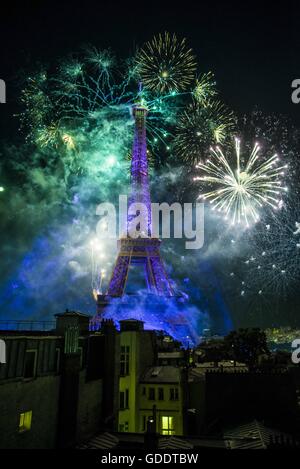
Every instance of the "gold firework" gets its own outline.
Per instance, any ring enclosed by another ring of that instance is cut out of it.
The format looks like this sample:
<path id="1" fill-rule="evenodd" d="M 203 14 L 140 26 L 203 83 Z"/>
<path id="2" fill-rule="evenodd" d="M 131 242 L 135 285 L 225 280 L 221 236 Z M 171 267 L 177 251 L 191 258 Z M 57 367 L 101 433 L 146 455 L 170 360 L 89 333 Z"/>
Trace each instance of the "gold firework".
<path id="1" fill-rule="evenodd" d="M 158 93 L 166 93 L 183 91 L 188 87 L 195 77 L 196 67 L 195 57 L 191 49 L 187 46 L 185 38 L 181 40 L 177 39 L 176 35 L 166 32 L 157 36 L 145 44 L 139 51 L 136 58 L 138 72 L 145 88 Z"/>

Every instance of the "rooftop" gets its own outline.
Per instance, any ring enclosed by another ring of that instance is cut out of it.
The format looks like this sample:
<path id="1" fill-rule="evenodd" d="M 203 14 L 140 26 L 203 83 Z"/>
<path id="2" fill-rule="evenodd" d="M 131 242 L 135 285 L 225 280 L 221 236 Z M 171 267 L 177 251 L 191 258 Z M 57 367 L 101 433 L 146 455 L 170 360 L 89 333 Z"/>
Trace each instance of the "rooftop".
<path id="1" fill-rule="evenodd" d="M 172 366 L 161 366 L 157 367 L 149 367 L 141 378 L 140 382 L 149 383 L 178 383 L 181 379 L 181 372 L 179 368 Z"/>
<path id="2" fill-rule="evenodd" d="M 180 358 L 184 356 L 184 351 L 180 350 L 181 351 L 177 351 L 167 352 L 169 351 L 163 352 L 158 352 L 158 358 Z"/>
<path id="3" fill-rule="evenodd" d="M 237 426 L 233 428 L 227 429 L 223 432 L 224 439 L 229 440 L 231 449 L 267 449 L 272 439 L 280 438 L 284 440 L 288 440 L 292 437 L 281 432 L 267 427 L 262 423 L 256 420 L 251 421 Z"/>
<path id="4" fill-rule="evenodd" d="M 104 432 L 92 438 L 85 443 L 78 446 L 77 449 L 95 449 L 108 450 L 124 448 L 128 449 L 132 449 L 136 451 L 140 450 L 144 450 L 147 445 L 146 440 L 147 434 L 127 433 L 112 433 Z M 196 448 L 226 449 L 230 447 L 227 441 L 222 438 L 212 438 L 190 437 L 167 436 L 155 435 L 156 445 L 159 450 L 182 450 L 187 451 Z"/>
<path id="5" fill-rule="evenodd" d="M 55 314 L 55 317 L 77 317 L 88 318 L 92 317 L 90 315 L 75 311 L 69 311 L 67 308 L 66 311 L 63 313 L 59 313 Z"/>

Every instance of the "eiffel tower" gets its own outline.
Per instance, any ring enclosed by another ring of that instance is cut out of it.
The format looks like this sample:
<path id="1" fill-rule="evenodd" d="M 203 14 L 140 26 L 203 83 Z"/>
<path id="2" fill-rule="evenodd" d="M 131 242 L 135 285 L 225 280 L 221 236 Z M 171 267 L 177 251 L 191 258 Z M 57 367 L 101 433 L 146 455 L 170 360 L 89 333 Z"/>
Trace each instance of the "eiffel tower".
<path id="1" fill-rule="evenodd" d="M 133 203 L 143 203 L 147 208 L 148 216 L 144 226 L 147 226 L 147 237 L 142 237 L 132 238 L 127 235 L 118 241 L 118 256 L 112 274 L 107 291 L 106 295 L 98 295 L 98 314 L 102 314 L 103 308 L 110 298 L 122 297 L 125 293 L 130 266 L 138 264 L 144 267 L 144 273 L 148 292 L 156 295 L 168 297 L 174 297 L 175 293 L 169 280 L 160 253 L 161 240 L 151 236 L 152 229 L 151 216 L 151 201 L 149 183 L 146 132 L 146 121 L 148 110 L 141 97 L 138 102 L 132 106 L 133 115 L 135 120 L 135 125 L 131 165 L 131 191 L 129 199 L 129 206 Z M 130 217 L 127 217 L 127 227 L 130 222 Z"/>

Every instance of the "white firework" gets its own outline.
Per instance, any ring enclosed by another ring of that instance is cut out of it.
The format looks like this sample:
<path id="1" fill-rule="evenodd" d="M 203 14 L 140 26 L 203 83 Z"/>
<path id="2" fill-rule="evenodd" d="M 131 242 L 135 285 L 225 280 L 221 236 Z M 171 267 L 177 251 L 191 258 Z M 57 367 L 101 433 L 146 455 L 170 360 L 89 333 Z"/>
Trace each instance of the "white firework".
<path id="1" fill-rule="evenodd" d="M 210 190 L 207 190 L 198 196 L 204 200 L 208 200 L 212 204 L 213 209 L 223 213 L 226 219 L 230 220 L 232 224 L 239 223 L 245 223 L 247 227 L 252 222 L 256 223 L 260 218 L 260 212 L 266 208 L 276 210 L 282 206 L 282 194 L 288 190 L 286 186 L 281 183 L 288 166 L 280 164 L 280 159 L 277 153 L 267 159 L 261 155 L 259 143 L 255 143 L 252 151 L 248 159 L 242 158 L 241 155 L 240 140 L 236 137 L 235 142 L 235 158 L 231 157 L 227 158 L 220 147 L 211 148 L 211 157 L 204 163 L 200 163 L 196 166 L 204 174 L 193 179 L 202 182 L 205 186 L 209 186 Z"/>
<path id="2" fill-rule="evenodd" d="M 253 243 L 252 254 L 243 260 L 243 266 L 245 270 L 244 284 L 254 291 L 258 294 L 268 294 L 275 296 L 285 297 L 295 290 L 300 280 L 300 239 L 299 206 L 285 204 L 281 211 L 278 214 L 274 215 L 268 224 L 261 224 L 261 227 L 257 227 L 257 232 L 253 238 Z"/>

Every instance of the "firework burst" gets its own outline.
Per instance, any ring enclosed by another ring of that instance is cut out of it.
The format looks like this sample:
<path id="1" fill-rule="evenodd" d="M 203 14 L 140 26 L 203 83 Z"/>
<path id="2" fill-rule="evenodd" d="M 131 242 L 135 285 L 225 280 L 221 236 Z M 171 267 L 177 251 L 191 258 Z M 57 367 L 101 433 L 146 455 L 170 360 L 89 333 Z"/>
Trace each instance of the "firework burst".
<path id="1" fill-rule="evenodd" d="M 210 101 L 216 94 L 215 82 L 212 73 L 203 74 L 192 84 L 190 71 L 194 69 L 192 52 L 186 47 L 185 40 L 180 42 L 175 35 L 164 33 L 149 42 L 160 48 L 161 56 L 154 59 L 161 60 L 161 65 L 166 64 L 167 59 L 172 60 L 172 74 L 158 87 L 148 85 L 143 79 L 143 89 L 138 91 L 138 83 L 141 79 L 142 62 L 138 62 L 136 56 L 125 60 L 118 60 L 111 50 L 100 50 L 92 46 L 87 46 L 80 51 L 60 60 L 49 69 L 43 69 L 26 79 L 26 85 L 22 93 L 23 111 L 20 115 L 21 125 L 27 132 L 27 140 L 41 148 L 63 148 L 76 151 L 80 154 L 82 143 L 81 133 L 83 129 L 87 136 L 96 126 L 101 127 L 105 118 L 105 126 L 110 127 L 113 121 L 119 124 L 119 133 L 123 135 L 123 129 L 127 127 L 131 106 L 140 94 L 146 101 L 150 112 L 147 121 L 148 140 L 149 148 L 156 159 L 156 166 L 160 166 L 173 156 L 173 143 L 178 118 L 191 103 L 195 105 L 192 109 L 200 106 L 204 108 L 201 122 L 196 122 L 205 136 L 213 128 L 214 139 L 209 139 L 209 144 L 221 142 L 228 126 L 220 114 L 227 114 L 220 103 Z M 137 55 L 141 58 L 147 49 L 146 45 Z M 64 137 L 71 134 L 73 140 Z M 126 147 L 125 155 L 131 148 Z M 188 84 L 194 85 L 187 89 Z M 199 137 L 197 142 L 199 150 Z"/>
<path id="2" fill-rule="evenodd" d="M 208 102 L 206 106 L 200 106 L 194 103 L 187 108 L 181 115 L 178 120 L 175 133 L 174 146 L 175 152 L 180 159 L 186 163 L 193 164 L 205 158 L 211 145 L 223 143 L 229 133 L 234 127 L 234 118 L 233 113 L 226 108 L 220 101 Z"/>
<path id="3" fill-rule="evenodd" d="M 199 197 L 210 202 L 213 206 L 213 209 L 225 214 L 225 219 L 230 219 L 232 224 L 244 222 L 248 227 L 250 222 L 257 222 L 260 218 L 259 213 L 263 208 L 268 207 L 275 210 L 279 208 L 282 203 L 282 194 L 287 191 L 286 187 L 282 185 L 281 178 L 284 176 L 287 165 L 280 165 L 278 155 L 276 154 L 269 158 L 265 159 L 260 156 L 260 146 L 256 143 L 254 146 L 249 158 L 245 161 L 241 158 L 240 145 L 240 140 L 235 138 L 235 160 L 227 159 L 220 147 L 211 148 L 211 157 L 204 163 L 200 163 L 196 166 L 205 174 L 194 179 L 210 185 L 213 189 L 203 193 Z"/>
<path id="4" fill-rule="evenodd" d="M 298 183 L 300 171 L 299 157 L 300 139 L 300 131 L 288 117 L 282 115 L 266 114 L 256 108 L 249 115 L 245 115 L 239 120 L 238 127 L 239 131 L 247 142 L 251 142 L 257 139 L 264 147 L 268 148 L 270 152 L 280 152 L 280 155 L 289 163 L 289 170 L 287 176 L 289 190 L 299 194 L 299 185 Z"/>
<path id="5" fill-rule="evenodd" d="M 91 46 L 92 47 L 87 48 L 87 59 L 88 63 L 92 64 L 93 67 L 101 73 L 101 72 L 105 72 L 107 73 L 115 64 L 115 59 L 113 54 L 111 50 L 100 50 L 95 47 Z"/>
<path id="6" fill-rule="evenodd" d="M 209 104 L 211 99 L 216 97 L 217 93 L 216 86 L 216 82 L 214 76 L 212 72 L 208 72 L 201 75 L 196 81 L 196 85 L 193 92 L 193 96 L 197 103 L 204 106 Z"/>
<path id="7" fill-rule="evenodd" d="M 71 87 L 71 84 L 77 81 L 83 72 L 83 63 L 77 59 L 75 58 L 69 58 L 60 64 L 59 71 L 61 75 L 65 77 L 66 83 L 68 83 Z"/>
<path id="8" fill-rule="evenodd" d="M 138 72 L 145 87 L 153 92 L 164 93 L 169 93 L 173 91 L 177 92 L 186 90 L 195 77 L 196 67 L 196 62 L 195 57 L 191 49 L 186 45 L 186 39 L 178 40 L 176 35 L 166 32 L 157 36 L 148 42 L 138 51 L 136 59 Z"/>
<path id="9" fill-rule="evenodd" d="M 289 201 L 283 205 L 281 212 L 271 214 L 268 223 L 263 223 L 257 226 L 255 235 L 251 241 L 251 253 L 247 258 L 242 261 L 243 284 L 246 288 L 243 288 L 244 295 L 248 290 L 260 295 L 276 295 L 284 298 L 298 286 L 300 277 L 300 216 L 299 203 L 295 204 Z"/>

